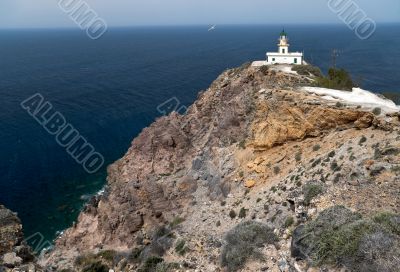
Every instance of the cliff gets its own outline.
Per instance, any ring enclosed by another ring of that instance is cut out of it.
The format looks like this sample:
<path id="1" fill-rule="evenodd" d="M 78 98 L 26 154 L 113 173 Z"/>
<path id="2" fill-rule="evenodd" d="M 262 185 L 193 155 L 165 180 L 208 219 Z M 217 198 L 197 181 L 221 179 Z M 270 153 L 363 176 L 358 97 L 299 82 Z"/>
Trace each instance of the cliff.
<path id="1" fill-rule="evenodd" d="M 313 271 L 313 266 L 324 267 L 331 271 L 339 271 L 343 266 L 353 270 L 366 263 L 344 262 L 344 256 L 351 260 L 367 241 L 363 232 L 352 249 L 330 260 L 313 252 L 311 245 L 319 236 L 312 241 L 300 238 L 312 230 L 314 220 L 342 221 L 340 216 L 353 213 L 362 218 L 374 218 L 384 211 L 389 225 L 397 223 L 400 208 L 398 175 L 400 159 L 399 115 L 394 111 L 388 112 L 365 106 L 319 95 L 301 88 L 313 84 L 313 76 L 273 68 L 244 66 L 221 73 L 208 90 L 201 93 L 185 115 L 174 113 L 160 118 L 140 133 L 124 156 L 108 168 L 108 184 L 103 195 L 93 198 L 80 215 L 76 223 L 56 241 L 55 248 L 41 258 L 40 263 L 50 271 L 107 271 L 111 269 L 118 271 Z M 390 254 L 376 249 L 383 257 L 378 260 L 365 258 L 380 271 L 392 271 L 399 259 L 399 234 L 376 223 L 366 234 L 384 233 L 394 249 Z M 343 206 L 348 213 L 341 210 L 329 218 L 323 212 Z"/>
<path id="2" fill-rule="evenodd" d="M 38 266 L 36 264 L 36 260 L 31 248 L 25 243 L 21 222 L 17 215 L 4 207 L 5 206 L 0 205 L 0 271 L 40 271 Z"/>

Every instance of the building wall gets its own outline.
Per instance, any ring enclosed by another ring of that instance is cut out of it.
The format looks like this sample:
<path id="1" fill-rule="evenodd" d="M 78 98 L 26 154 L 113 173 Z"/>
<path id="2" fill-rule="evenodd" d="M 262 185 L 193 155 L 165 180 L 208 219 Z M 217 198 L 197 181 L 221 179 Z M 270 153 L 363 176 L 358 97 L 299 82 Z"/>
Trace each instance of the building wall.
<path id="1" fill-rule="evenodd" d="M 268 64 L 273 64 L 277 63 L 284 64 L 294 64 L 301 65 L 302 63 L 302 57 L 301 55 L 297 56 L 283 55 L 282 56 L 276 55 L 271 55 L 266 57 L 268 58 L 267 60 Z M 295 59 L 297 59 L 297 63 L 294 62 Z"/>

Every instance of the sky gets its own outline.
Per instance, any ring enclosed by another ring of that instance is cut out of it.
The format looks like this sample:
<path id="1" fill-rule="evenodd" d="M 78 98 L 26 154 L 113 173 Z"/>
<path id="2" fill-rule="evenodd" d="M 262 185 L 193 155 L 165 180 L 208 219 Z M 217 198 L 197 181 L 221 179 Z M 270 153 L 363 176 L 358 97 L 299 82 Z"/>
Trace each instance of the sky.
<path id="1" fill-rule="evenodd" d="M 58 5 L 60 1 L 67 4 L 74 1 L 80 2 L 84 1 L 110 26 L 169 25 L 187 25 L 200 24 L 204 25 L 221 24 L 283 24 L 302 23 L 306 24 L 313 23 L 317 24 L 324 23 L 340 23 L 339 17 L 328 8 L 328 2 L 353 1 L 371 18 L 377 22 L 400 22 L 400 0 L 382 0 L 378 1 L 370 0 L 0 0 L 0 28 L 44 28 L 73 27 L 74 23 L 70 18 Z"/>

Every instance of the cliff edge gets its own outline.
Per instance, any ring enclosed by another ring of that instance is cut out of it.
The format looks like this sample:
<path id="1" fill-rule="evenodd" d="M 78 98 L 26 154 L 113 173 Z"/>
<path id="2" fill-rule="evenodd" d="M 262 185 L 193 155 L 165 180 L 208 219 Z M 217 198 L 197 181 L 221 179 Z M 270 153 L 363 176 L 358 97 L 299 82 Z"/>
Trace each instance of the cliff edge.
<path id="1" fill-rule="evenodd" d="M 103 195 L 93 198 L 79 216 L 77 223 L 56 240 L 54 249 L 43 256 L 39 262 L 50 271 L 147 271 L 314 271 L 315 267 L 323 267 L 329 271 L 339 271 L 344 267 L 354 271 L 367 267 L 373 267 L 371 271 L 392 271 L 399 266 L 399 216 L 400 208 L 398 175 L 400 171 L 400 135 L 398 110 L 380 107 L 380 102 L 363 105 L 338 97 L 304 88 L 313 84 L 314 75 L 301 75 L 287 69 L 281 70 L 271 67 L 254 67 L 244 66 L 223 72 L 208 90 L 201 93 L 185 115 L 174 112 L 158 119 L 135 138 L 126 154 L 108 168 L 108 183 Z M 380 244 L 370 253 L 362 250 L 377 237 L 384 237 L 387 244 Z M 338 239 L 324 240 L 325 230 L 330 230 L 329 235 Z M 338 223 L 321 228 L 317 227 L 330 222 Z M 355 228 L 353 224 L 360 224 L 366 228 Z M 383 250 L 390 244 L 391 252 Z M 357 241 L 349 246 L 348 240 Z"/>

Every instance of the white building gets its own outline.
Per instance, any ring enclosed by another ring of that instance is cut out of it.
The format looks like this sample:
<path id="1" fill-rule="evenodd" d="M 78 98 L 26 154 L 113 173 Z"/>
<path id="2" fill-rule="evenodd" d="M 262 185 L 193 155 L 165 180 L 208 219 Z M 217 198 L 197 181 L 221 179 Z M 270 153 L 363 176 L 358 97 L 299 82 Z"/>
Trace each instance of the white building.
<path id="1" fill-rule="evenodd" d="M 300 65 L 304 64 L 303 53 L 299 52 L 289 52 L 289 46 L 290 46 L 288 37 L 286 32 L 283 30 L 280 35 L 278 47 L 278 52 L 267 52 L 266 55 L 266 61 L 257 61 L 253 63 L 253 66 L 258 66 L 276 64 L 287 64 Z"/>

